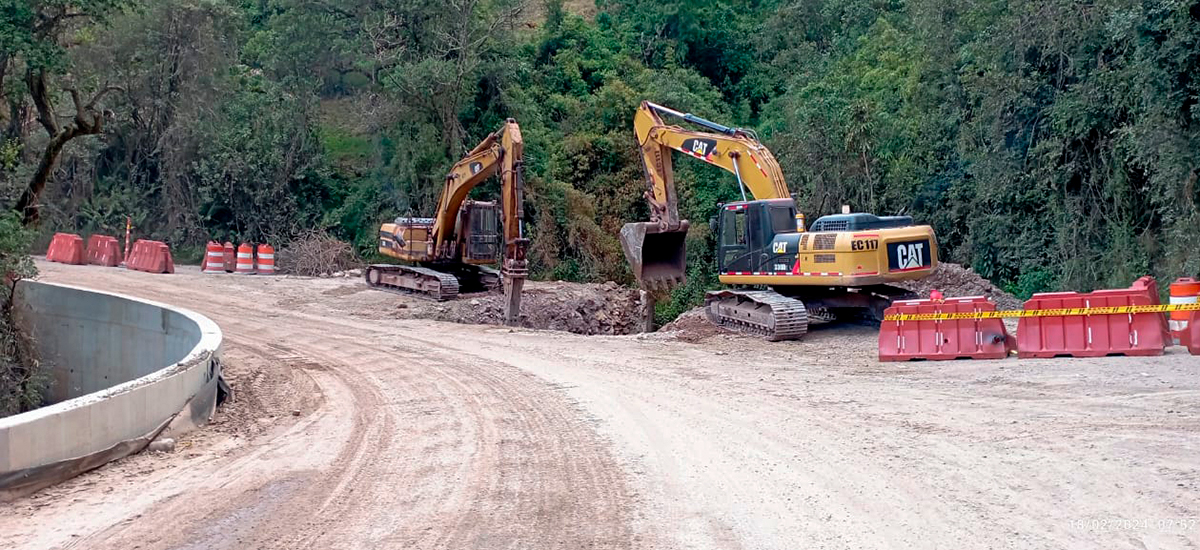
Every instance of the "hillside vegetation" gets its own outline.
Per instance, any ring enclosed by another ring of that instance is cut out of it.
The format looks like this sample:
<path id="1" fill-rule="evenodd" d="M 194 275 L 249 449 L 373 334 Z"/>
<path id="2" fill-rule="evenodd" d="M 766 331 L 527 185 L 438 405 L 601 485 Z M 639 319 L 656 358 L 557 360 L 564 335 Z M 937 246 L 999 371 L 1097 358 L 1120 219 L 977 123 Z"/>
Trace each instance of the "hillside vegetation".
<path id="1" fill-rule="evenodd" d="M 519 120 L 527 145 L 526 215 L 535 276 L 576 281 L 631 280 L 616 238 L 621 224 L 647 217 L 631 122 L 637 103 L 646 98 L 726 124 L 754 128 L 776 155 L 809 220 L 847 204 L 859 211 L 909 215 L 936 228 L 944 259 L 965 264 L 1016 293 L 1126 284 L 1142 273 L 1171 277 L 1200 272 L 1200 186 L 1200 2 L 1193 0 L 734 0 L 719 2 L 596 0 L 595 4 L 509 0 L 449 0 L 438 2 L 291 0 L 13 0 L 0 7 L 0 65 L 5 107 L 0 113 L 0 199 L 12 208 L 40 203 L 41 229 L 122 232 L 128 214 L 140 232 L 187 248 L 210 238 L 283 241 L 309 229 L 325 229 L 368 252 L 380 221 L 399 215 L 431 213 L 446 168 L 507 116 Z M 691 280 L 660 313 L 670 317 L 714 284 L 707 222 L 717 202 L 738 197 L 730 175 L 680 158 L 683 210 L 695 229 L 689 240 Z"/>

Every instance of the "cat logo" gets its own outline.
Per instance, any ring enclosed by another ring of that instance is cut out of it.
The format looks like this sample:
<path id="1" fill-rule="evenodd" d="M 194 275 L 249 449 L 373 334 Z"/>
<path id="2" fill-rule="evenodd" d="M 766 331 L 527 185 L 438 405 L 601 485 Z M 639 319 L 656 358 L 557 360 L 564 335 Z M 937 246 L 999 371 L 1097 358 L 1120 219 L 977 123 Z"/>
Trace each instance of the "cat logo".
<path id="1" fill-rule="evenodd" d="M 906 271 L 920 269 L 931 265 L 931 261 L 928 241 L 923 240 L 888 244 L 889 267 L 890 271 Z"/>
<path id="2" fill-rule="evenodd" d="M 472 162 L 469 166 L 470 171 L 472 175 L 479 173 L 482 168 L 482 163 L 478 162 Z"/>
<path id="3" fill-rule="evenodd" d="M 711 162 L 711 157 L 716 154 L 716 147 L 717 143 L 714 140 L 691 138 L 684 141 L 681 145 L 680 150 L 695 157 Z"/>
<path id="4" fill-rule="evenodd" d="M 787 241 L 778 241 L 772 243 L 773 254 L 785 254 L 787 250 Z"/>

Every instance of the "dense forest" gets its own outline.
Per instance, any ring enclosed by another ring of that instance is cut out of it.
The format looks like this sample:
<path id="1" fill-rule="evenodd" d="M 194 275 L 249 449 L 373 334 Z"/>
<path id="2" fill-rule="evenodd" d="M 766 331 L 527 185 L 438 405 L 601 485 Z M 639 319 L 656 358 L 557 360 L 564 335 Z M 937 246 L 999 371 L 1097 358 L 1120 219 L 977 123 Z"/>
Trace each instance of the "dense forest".
<path id="1" fill-rule="evenodd" d="M 721 122 L 755 129 L 776 155 L 808 219 L 848 206 L 881 214 L 907 214 L 936 227 L 944 259 L 965 264 L 1017 293 L 1126 284 L 1145 272 L 1168 278 L 1200 272 L 1200 0 L 731 0 L 717 3 L 664 0 L 339 0 L 0 0 L 0 199 L 11 220 L 39 204 L 41 242 L 53 230 L 122 233 L 127 214 L 141 233 L 170 242 L 182 256 L 210 238 L 284 243 L 307 229 L 324 229 L 370 254 L 379 222 L 400 214 L 430 214 L 447 167 L 508 116 L 520 121 L 526 143 L 526 214 L 535 277 L 631 282 L 616 236 L 622 223 L 647 217 L 631 120 L 638 103 L 645 98 Z M 676 164 L 686 216 L 694 221 L 689 241 L 691 280 L 661 312 L 669 317 L 714 283 L 707 223 L 716 203 L 738 196 L 734 178 L 709 166 L 681 160 Z"/>

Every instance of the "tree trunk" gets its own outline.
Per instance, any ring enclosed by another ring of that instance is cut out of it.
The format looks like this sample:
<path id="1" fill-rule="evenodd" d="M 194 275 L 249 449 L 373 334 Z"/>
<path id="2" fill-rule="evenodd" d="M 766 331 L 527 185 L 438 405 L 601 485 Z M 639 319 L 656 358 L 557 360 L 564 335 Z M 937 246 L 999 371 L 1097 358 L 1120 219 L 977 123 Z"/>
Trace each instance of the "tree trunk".
<path id="1" fill-rule="evenodd" d="M 76 89 L 63 89 L 71 95 L 75 110 L 73 120 L 64 126 L 59 124 L 54 107 L 45 69 L 31 70 L 26 73 L 26 84 L 38 114 L 38 118 L 50 137 L 38 166 L 14 209 L 22 213 L 23 223 L 26 227 L 36 226 L 40 220 L 40 197 L 54 169 L 59 156 L 67 143 L 78 136 L 99 134 L 103 133 L 105 116 L 96 105 L 109 91 L 120 91 L 119 87 L 109 86 L 99 90 L 86 105 Z"/>
<path id="2" fill-rule="evenodd" d="M 41 160 L 28 185 L 18 201 L 15 209 L 23 214 L 23 224 L 27 227 L 36 226 L 40 220 L 40 208 L 39 199 L 54 168 L 63 148 L 70 139 L 76 137 L 76 133 L 68 130 L 53 136 L 43 153 Z"/>

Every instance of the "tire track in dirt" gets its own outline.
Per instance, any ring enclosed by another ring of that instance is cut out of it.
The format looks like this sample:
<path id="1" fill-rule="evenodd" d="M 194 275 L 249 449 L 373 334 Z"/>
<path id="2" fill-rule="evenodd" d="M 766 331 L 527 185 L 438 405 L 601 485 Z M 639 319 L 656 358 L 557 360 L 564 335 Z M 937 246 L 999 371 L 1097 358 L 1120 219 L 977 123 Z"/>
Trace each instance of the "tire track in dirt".
<path id="1" fill-rule="evenodd" d="M 874 332 L 856 329 L 814 331 L 802 342 L 765 344 L 753 339 L 721 336 L 685 345 L 664 336 L 583 338 L 570 335 L 392 319 L 405 298 L 344 291 L 356 281 L 232 278 L 182 274 L 169 278 L 98 269 L 52 266 L 47 272 L 96 274 L 97 285 L 195 305 L 202 312 L 214 294 L 238 293 L 217 301 L 219 323 L 244 336 L 231 349 L 290 361 L 314 379 L 324 396 L 316 411 L 230 455 L 203 462 L 216 482 L 185 475 L 166 478 L 175 492 L 125 515 L 106 515 L 86 547 L 168 548 L 177 539 L 198 547 L 597 548 L 775 549 L 780 548 L 1192 548 L 1200 546 L 1200 530 L 1105 532 L 1079 522 L 1134 518 L 1196 518 L 1200 435 L 1200 359 L 1177 353 L 1157 358 L 880 364 L 874 359 Z M 51 503 L 47 511 L 23 512 L 19 523 L 0 516 L 0 542 L 30 540 L 3 534 L 24 524 L 78 524 L 87 508 Z"/>
<path id="2" fill-rule="evenodd" d="M 560 393 L 540 380 L 509 366 L 409 343 L 395 333 L 335 325 L 285 311 L 237 307 L 254 296 L 214 297 L 213 289 L 149 284 L 120 277 L 115 281 L 87 281 L 102 287 L 188 307 L 211 317 L 225 330 L 227 348 L 263 356 L 302 370 L 314 380 L 323 397 L 315 410 L 278 436 L 254 441 L 245 452 L 213 462 L 206 485 L 158 502 L 134 520 L 101 528 L 82 538 L 78 548 L 373 548 L 516 548 L 537 540 L 539 548 L 632 548 L 631 496 L 623 474 L 603 442 Z"/>

